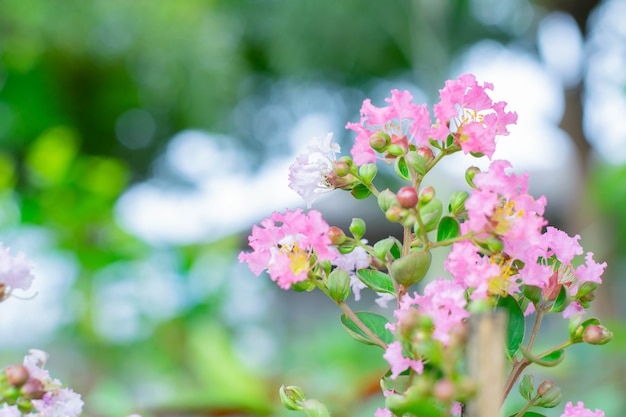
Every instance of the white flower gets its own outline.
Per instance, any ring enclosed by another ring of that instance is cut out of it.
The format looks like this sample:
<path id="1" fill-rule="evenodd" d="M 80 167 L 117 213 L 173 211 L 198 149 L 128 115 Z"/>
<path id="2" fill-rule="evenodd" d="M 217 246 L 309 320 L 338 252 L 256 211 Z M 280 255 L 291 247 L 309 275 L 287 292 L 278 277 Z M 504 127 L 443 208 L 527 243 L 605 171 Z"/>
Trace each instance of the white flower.
<path id="1" fill-rule="evenodd" d="M 340 146 L 332 141 L 333 134 L 329 133 L 325 139 L 321 140 L 317 138 L 313 138 L 312 143 L 308 145 L 306 151 L 298 156 L 294 162 L 289 168 L 290 172 L 289 177 L 289 186 L 303 198 L 309 209 L 320 194 L 333 190 L 334 188 L 328 181 L 328 176 L 333 170 L 333 163 L 336 159 L 335 154 L 340 152 Z"/>
<path id="2" fill-rule="evenodd" d="M 364 248 L 356 246 L 352 252 L 345 254 L 339 254 L 331 263 L 349 273 L 350 277 L 350 285 L 356 301 L 360 301 L 360 291 L 367 286 L 360 280 L 356 274 L 357 270 L 368 267 L 370 262 L 369 255 Z"/>
<path id="3" fill-rule="evenodd" d="M 33 265 L 22 252 L 18 253 L 15 257 L 11 256 L 9 248 L 5 247 L 0 242 L 0 301 L 8 296 L 15 289 L 27 290 L 31 286 L 33 278 L 32 271 Z"/>

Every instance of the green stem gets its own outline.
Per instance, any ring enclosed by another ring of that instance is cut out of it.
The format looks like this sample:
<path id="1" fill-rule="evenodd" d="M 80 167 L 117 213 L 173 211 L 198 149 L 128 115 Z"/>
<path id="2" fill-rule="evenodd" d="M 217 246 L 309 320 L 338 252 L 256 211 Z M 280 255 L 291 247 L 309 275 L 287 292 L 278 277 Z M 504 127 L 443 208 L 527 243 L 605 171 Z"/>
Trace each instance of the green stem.
<path id="1" fill-rule="evenodd" d="M 387 344 L 384 342 L 361 321 L 358 317 L 344 301 L 337 301 L 336 303 L 342 310 L 350 320 L 354 322 L 357 326 L 361 330 L 374 342 L 379 346 L 385 350 L 387 349 Z"/>
<path id="2" fill-rule="evenodd" d="M 385 350 L 387 349 L 387 344 L 380 339 L 373 331 L 366 326 L 352 310 L 344 301 L 338 301 L 334 300 L 335 302 L 342 310 L 347 317 L 376 344 Z M 328 291 L 321 282 L 315 280 L 315 285 L 330 298 L 332 299 Z"/>
<path id="3" fill-rule="evenodd" d="M 514 416 L 517 417 L 522 417 L 525 412 L 533 406 L 535 401 L 539 396 L 538 395 L 536 396 L 527 402 L 527 404 Z"/>

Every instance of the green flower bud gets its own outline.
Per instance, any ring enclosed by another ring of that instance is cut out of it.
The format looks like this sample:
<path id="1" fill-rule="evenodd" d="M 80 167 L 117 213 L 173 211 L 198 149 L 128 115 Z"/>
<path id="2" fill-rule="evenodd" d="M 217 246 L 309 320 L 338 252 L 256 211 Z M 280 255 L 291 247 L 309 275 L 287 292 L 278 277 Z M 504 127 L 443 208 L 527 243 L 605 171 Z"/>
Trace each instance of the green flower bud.
<path id="1" fill-rule="evenodd" d="M 300 387 L 296 386 L 286 386 L 282 385 L 279 390 L 279 395 L 282 403 L 285 408 L 292 410 L 299 411 L 303 409 L 302 404 L 305 399 L 303 391 Z"/>
<path id="2" fill-rule="evenodd" d="M 537 394 L 539 398 L 535 400 L 534 405 L 541 407 L 548 408 L 552 408 L 559 404 L 562 400 L 562 396 L 561 389 L 555 385 L 554 385 L 552 381 L 547 380 L 542 382 L 539 386 L 537 390 Z"/>
<path id="3" fill-rule="evenodd" d="M 346 240 L 336 247 L 341 254 L 347 254 L 352 252 L 356 246 L 354 240 Z"/>
<path id="4" fill-rule="evenodd" d="M 390 144 L 391 140 L 390 136 L 385 133 L 381 131 L 378 131 L 370 136 L 369 141 L 371 148 L 380 153 L 382 153 L 386 150 L 388 145 Z"/>
<path id="5" fill-rule="evenodd" d="M 413 284 L 417 283 L 423 279 L 427 272 L 430 266 L 432 257 L 430 252 L 420 251 L 414 251 L 405 256 L 395 260 L 391 266 L 391 274 L 394 281 L 406 288 Z"/>
<path id="6" fill-rule="evenodd" d="M 405 147 L 399 144 L 390 144 L 387 149 L 388 154 L 389 154 L 393 156 L 401 156 L 405 154 L 407 150 Z"/>
<path id="7" fill-rule="evenodd" d="M 585 299 L 585 301 L 592 301 L 595 297 L 594 291 L 598 288 L 599 284 L 595 282 L 586 281 L 581 284 L 578 289 L 577 293 L 575 297 L 577 299 Z M 588 294 L 593 294 L 589 297 L 585 298 Z"/>
<path id="8" fill-rule="evenodd" d="M 397 200 L 401 207 L 409 209 L 409 208 L 413 208 L 417 205 L 418 201 L 418 196 L 417 192 L 414 187 L 410 186 L 406 186 L 399 189 L 397 193 Z"/>
<path id="9" fill-rule="evenodd" d="M 452 193 L 450 197 L 449 212 L 455 216 L 459 215 L 465 211 L 465 207 L 464 204 L 469 195 L 466 191 L 457 191 Z"/>
<path id="10" fill-rule="evenodd" d="M 540 287 L 528 285 L 524 285 L 522 288 L 523 294 L 526 298 L 530 300 L 533 304 L 538 304 L 541 300 L 542 293 L 542 289 Z"/>
<path id="11" fill-rule="evenodd" d="M 303 402 L 303 410 L 307 417 L 330 417 L 330 414 L 327 408 L 319 401 L 315 399 L 308 399 Z"/>
<path id="12" fill-rule="evenodd" d="M 393 206 L 391 207 L 385 211 L 385 215 L 388 220 L 395 223 L 400 221 L 402 218 L 402 209 L 398 206 Z"/>
<path id="13" fill-rule="evenodd" d="M 431 201 L 432 201 L 435 196 L 435 191 L 433 187 L 432 186 L 429 186 L 422 188 L 419 193 L 419 200 L 420 206 L 427 204 Z"/>
<path id="14" fill-rule="evenodd" d="M 369 163 L 370 164 L 365 164 L 360 167 L 359 170 L 359 176 L 360 176 L 363 183 L 367 185 L 371 184 L 377 173 L 377 167 L 375 164 Z"/>
<path id="15" fill-rule="evenodd" d="M 359 218 L 353 218 L 351 223 L 349 227 L 349 229 L 352 234 L 354 238 L 354 239 L 359 240 L 362 238 L 365 233 L 366 229 L 366 226 L 365 221 Z"/>
<path id="16" fill-rule="evenodd" d="M 421 216 L 424 225 L 427 233 L 433 230 L 437 227 L 443 211 L 443 205 L 440 199 L 434 199 L 429 202 L 422 207 L 420 202 L 419 212 Z"/>
<path id="17" fill-rule="evenodd" d="M 297 292 L 312 291 L 316 287 L 314 282 L 310 279 L 306 279 L 306 280 L 295 283 L 291 285 L 290 289 Z"/>
<path id="18" fill-rule="evenodd" d="M 426 161 L 424 157 L 415 151 L 409 151 L 406 155 L 406 161 L 408 165 L 412 168 L 421 176 L 425 175 L 426 171 Z"/>
<path id="19" fill-rule="evenodd" d="M 474 166 L 470 166 L 466 171 L 465 176 L 466 181 L 471 188 L 477 189 L 478 187 L 475 186 L 473 182 L 475 175 L 481 172 L 479 168 Z"/>
<path id="20" fill-rule="evenodd" d="M 519 391 L 524 399 L 529 400 L 532 398 L 532 393 L 534 389 L 534 377 L 528 374 L 524 374 L 518 386 Z"/>
<path id="21" fill-rule="evenodd" d="M 379 193 L 378 198 L 378 204 L 380 208 L 385 213 L 390 207 L 395 206 L 399 206 L 396 196 L 393 192 L 388 189 L 385 189 Z"/>
<path id="22" fill-rule="evenodd" d="M 336 302 L 343 301 L 349 296 L 350 292 L 350 276 L 347 272 L 340 268 L 336 268 L 328 275 L 328 288 L 330 297 Z"/>

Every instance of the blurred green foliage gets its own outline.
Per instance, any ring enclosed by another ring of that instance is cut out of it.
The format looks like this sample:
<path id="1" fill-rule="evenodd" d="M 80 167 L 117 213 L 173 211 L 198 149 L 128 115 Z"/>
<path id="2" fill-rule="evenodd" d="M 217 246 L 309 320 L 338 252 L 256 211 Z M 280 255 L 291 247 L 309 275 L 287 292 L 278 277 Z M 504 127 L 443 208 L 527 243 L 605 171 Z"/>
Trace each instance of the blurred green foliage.
<path id="1" fill-rule="evenodd" d="M 369 348 L 355 344 L 339 327 L 338 312 L 329 310 L 337 325 L 333 330 L 320 326 L 321 311 L 297 321 L 283 310 L 263 316 L 257 323 L 279 351 L 265 367 L 247 365 L 235 345 L 247 317 L 228 317 L 229 303 L 239 295 L 241 281 L 233 280 L 244 271 L 233 266 L 243 240 L 238 236 L 204 244 L 154 247 L 123 230 L 116 221 L 114 203 L 129 186 L 149 177 L 172 135 L 189 128 L 227 134 L 252 163 L 263 161 L 275 149 L 254 135 L 253 114 L 234 119 L 232 110 L 246 99 L 263 100 L 280 80 L 328 82 L 343 88 L 366 89 L 373 79 L 397 79 L 408 76 L 434 93 L 447 77 L 450 64 L 466 47 L 486 37 L 501 42 L 532 43 L 533 33 L 515 31 L 511 24 L 486 24 L 473 16 L 471 0 L 381 2 L 354 0 L 341 1 L 121 0 L 2 0 L 0 6 L 0 231 L 7 237 L 38 229 L 48 237 L 47 253 L 70 254 L 77 272 L 71 288 L 57 303 L 63 306 L 64 318 L 53 338 L 36 347 L 51 351 L 50 368 L 85 397 L 88 415 L 118 416 L 135 411 L 157 416 L 234 415 L 282 415 L 276 390 L 283 383 L 299 384 L 329 403 L 336 416 L 370 415 L 380 402 L 371 399 L 385 366 L 381 359 L 372 359 Z M 121 339 L 107 336 L 96 324 L 108 320 L 105 312 L 122 312 L 130 308 L 128 326 L 138 326 Z M 174 277 L 176 292 L 157 287 L 150 270 Z M 279 299 L 283 293 L 268 284 L 249 296 Z M 0 358 L 19 362 L 24 350 L 6 347 Z M 120 283 L 119 291 L 103 301 L 102 287 Z M 606 207 L 622 207 L 606 198 L 621 198 L 619 193 L 605 193 Z M 626 241 L 625 223 L 618 221 L 620 246 Z M 620 171 L 608 183 L 619 188 L 624 173 Z M 537 21 L 545 10 L 533 5 Z M 287 335 L 285 323 L 299 330 Z M 170 308 L 162 300 L 175 297 Z M 131 299 L 129 306 L 117 297 Z"/>

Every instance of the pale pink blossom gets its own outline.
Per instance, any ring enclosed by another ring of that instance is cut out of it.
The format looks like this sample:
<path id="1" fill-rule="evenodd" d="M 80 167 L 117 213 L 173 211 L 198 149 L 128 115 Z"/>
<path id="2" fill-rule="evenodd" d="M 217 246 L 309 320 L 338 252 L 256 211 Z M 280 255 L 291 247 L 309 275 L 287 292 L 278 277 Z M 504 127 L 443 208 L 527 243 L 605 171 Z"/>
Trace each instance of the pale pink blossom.
<path id="1" fill-rule="evenodd" d="M 399 341 L 395 341 L 388 345 L 383 357 L 390 365 L 391 371 L 391 379 L 395 379 L 404 371 L 410 368 L 419 374 L 423 373 L 423 364 L 421 360 L 416 360 L 408 358 L 403 355 L 403 350 L 402 345 Z"/>
<path id="2" fill-rule="evenodd" d="M 564 413 L 559 417 L 604 417 L 604 412 L 598 409 L 592 411 L 584 407 L 584 402 L 578 401 L 576 406 L 573 405 L 572 402 L 568 402 L 565 407 Z"/>
<path id="3" fill-rule="evenodd" d="M 21 417 L 22 415 L 17 406 L 15 405 L 9 406 L 9 405 L 5 403 L 0 410 L 0 417 Z"/>
<path id="4" fill-rule="evenodd" d="M 517 119 L 516 112 L 505 112 L 506 102 L 500 102 L 494 103 L 487 93 L 488 90 L 493 90 L 493 85 L 488 83 L 479 84 L 474 76 L 470 74 L 463 74 L 456 80 L 448 80 L 439 92 L 440 102 L 434 105 L 433 109 L 436 122 L 430 133 L 431 137 L 436 140 L 445 141 L 451 133 L 455 139 L 455 143 L 459 145 L 465 154 L 472 152 L 486 154 L 490 159 L 494 152 L 497 136 L 505 136 L 509 134 L 507 126 L 516 123 Z"/>
<path id="5" fill-rule="evenodd" d="M 313 210 L 305 214 L 299 208 L 294 211 L 286 210 L 285 214 L 276 212 L 261 222 L 261 227 L 254 225 L 249 240 L 249 244 L 253 252 L 241 252 L 238 258 L 240 262 L 247 262 L 252 272 L 257 276 L 267 269 L 271 279 L 284 289 L 289 289 L 291 285 L 305 280 L 314 265 L 314 261 L 333 260 L 337 255 L 336 249 L 331 246 L 330 239 L 327 235 L 329 227 L 322 217 L 320 212 Z"/>
<path id="6" fill-rule="evenodd" d="M 334 189 L 328 180 L 329 175 L 333 172 L 333 162 L 336 161 L 336 154 L 340 152 L 340 146 L 332 141 L 333 134 L 329 133 L 325 139 L 314 138 L 304 153 L 300 154 L 289 168 L 289 187 L 295 191 L 302 197 L 309 208 L 318 197 L 320 195 Z"/>
<path id="7" fill-rule="evenodd" d="M 375 411 L 374 416 L 375 417 L 393 417 L 393 415 L 390 410 L 389 410 L 385 408 L 379 408 Z"/>
<path id="8" fill-rule="evenodd" d="M 18 289 L 26 290 L 29 289 L 34 278 L 32 273 L 33 265 L 31 261 L 26 258 L 25 254 L 20 252 L 15 256 L 10 255 L 10 248 L 4 246 L 0 242 L 0 301 L 10 295 L 13 290 Z"/>
<path id="9" fill-rule="evenodd" d="M 360 165 L 376 161 L 376 152 L 370 147 L 369 140 L 373 134 L 380 131 L 388 135 L 394 143 L 406 137 L 406 142 L 421 146 L 427 146 L 431 127 L 431 118 L 426 104 L 418 105 L 412 102 L 414 96 L 408 91 L 401 91 L 395 89 L 390 92 L 392 97 L 385 99 L 389 106 L 377 107 L 372 104 L 370 99 L 364 99 L 360 112 L 361 117 L 359 123 L 347 123 L 346 128 L 358 132 L 351 153 L 355 164 Z"/>

